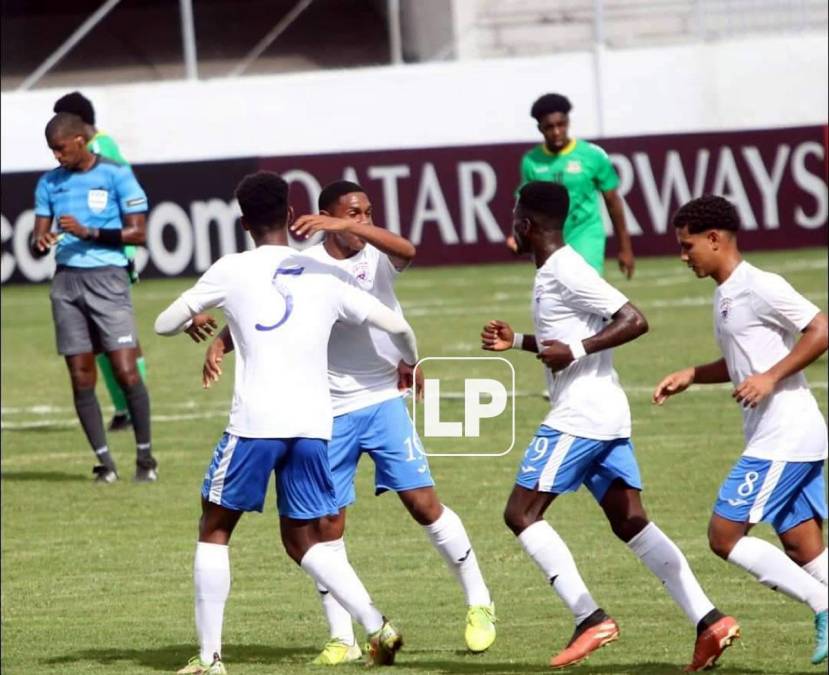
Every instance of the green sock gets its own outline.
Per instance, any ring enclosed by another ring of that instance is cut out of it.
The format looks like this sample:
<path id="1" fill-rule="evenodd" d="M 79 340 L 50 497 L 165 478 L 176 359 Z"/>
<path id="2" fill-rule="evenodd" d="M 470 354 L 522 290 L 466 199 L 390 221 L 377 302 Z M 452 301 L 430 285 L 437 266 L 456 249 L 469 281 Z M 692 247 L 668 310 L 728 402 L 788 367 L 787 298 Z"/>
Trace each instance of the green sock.
<path id="1" fill-rule="evenodd" d="M 147 375 L 147 368 L 143 354 L 137 358 L 136 363 L 138 371 L 142 381 L 146 383 Z"/>
<path id="2" fill-rule="evenodd" d="M 116 414 L 127 414 L 127 405 L 125 396 L 121 389 L 119 384 L 116 379 L 109 359 L 106 354 L 99 354 L 96 358 L 97 363 L 112 401 Z"/>

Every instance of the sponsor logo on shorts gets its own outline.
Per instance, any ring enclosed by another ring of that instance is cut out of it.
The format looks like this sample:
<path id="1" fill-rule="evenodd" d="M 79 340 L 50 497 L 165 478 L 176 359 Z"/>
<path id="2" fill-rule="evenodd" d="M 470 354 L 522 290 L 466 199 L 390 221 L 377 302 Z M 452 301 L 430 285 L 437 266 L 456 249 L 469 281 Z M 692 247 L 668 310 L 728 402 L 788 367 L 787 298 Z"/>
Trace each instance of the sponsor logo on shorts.
<path id="1" fill-rule="evenodd" d="M 532 466 L 522 465 L 521 468 L 521 472 L 524 473 L 531 473 L 536 471 L 537 469 L 536 468 Z"/>
<path id="2" fill-rule="evenodd" d="M 118 337 L 117 339 L 117 343 L 120 344 L 124 344 L 131 343 L 133 340 L 133 336 L 130 334 L 127 335 Z"/>
<path id="3" fill-rule="evenodd" d="M 748 500 L 742 499 L 727 499 L 728 503 L 732 506 L 735 507 L 749 504 Z"/>

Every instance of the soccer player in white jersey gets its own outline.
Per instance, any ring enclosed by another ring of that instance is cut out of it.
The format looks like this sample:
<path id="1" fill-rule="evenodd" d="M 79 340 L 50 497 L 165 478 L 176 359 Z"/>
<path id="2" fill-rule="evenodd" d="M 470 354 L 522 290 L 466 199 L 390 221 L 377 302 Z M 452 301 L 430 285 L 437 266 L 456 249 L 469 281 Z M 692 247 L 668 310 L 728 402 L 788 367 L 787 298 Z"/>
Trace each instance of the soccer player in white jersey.
<path id="1" fill-rule="evenodd" d="M 828 512 L 823 472 L 827 451 L 827 425 L 801 371 L 825 353 L 829 345 L 826 314 L 800 294 L 781 276 L 760 270 L 742 259 L 738 246 L 739 217 L 734 206 L 721 196 L 704 196 L 684 204 L 673 217 L 682 260 L 701 278 L 710 276 L 716 284 L 713 307 L 715 335 L 723 357 L 715 361 L 672 373 L 659 382 L 652 399 L 658 405 L 694 384 L 733 383 L 733 398 L 741 405 L 746 448 L 721 487 L 711 517 L 708 534 L 712 551 L 722 558 L 748 571 L 765 585 L 807 604 L 815 614 L 816 645 L 811 660 L 815 665 L 827 659 L 827 552 L 821 531 Z M 767 522 L 776 530 L 784 551 L 748 533 L 758 522 Z"/>
<path id="2" fill-rule="evenodd" d="M 324 517 L 337 514 L 338 508 L 326 451 L 333 423 L 326 367 L 328 341 L 332 326 L 339 321 L 357 325 L 366 323 L 389 332 L 404 361 L 412 368 L 417 360 L 414 333 L 400 315 L 317 261 L 301 256 L 288 246 L 286 226 L 291 216 L 286 182 L 274 173 L 262 172 L 246 177 L 236 190 L 244 228 L 252 234 L 256 249 L 224 256 L 157 318 L 155 329 L 161 335 L 175 335 L 194 321 L 205 322 L 208 308 L 219 307 L 224 311 L 237 351 L 233 400 L 227 429 L 218 444 L 202 485 L 202 511 L 194 566 L 196 623 L 201 651 L 179 673 L 216 675 L 226 672 L 220 656 L 223 613 L 230 586 L 228 544 L 237 521 L 245 511 L 262 511 L 271 472 L 275 472 L 281 535 L 287 553 L 319 584 L 323 586 L 362 624 L 369 636 L 369 661 L 379 665 L 392 663 L 403 639 L 373 605 L 367 592 L 344 556 L 338 555 L 343 541 L 329 536 Z"/>
<path id="3" fill-rule="evenodd" d="M 346 508 L 355 501 L 354 479 L 361 454 L 366 453 L 375 464 L 375 494 L 395 491 L 410 514 L 420 524 L 461 585 L 468 606 L 464 639 L 471 652 L 484 652 L 495 640 L 494 607 L 467 533 L 458 515 L 439 501 L 428 463 L 402 397 L 412 378 L 412 369 L 402 362 L 399 349 L 385 333 L 365 325 L 354 326 L 339 321 L 332 330 L 328 354 L 328 375 L 335 418 L 328 452 L 336 490 L 339 513 L 334 527 L 337 538 L 343 537 Z M 401 317 L 402 311 L 394 291 L 395 278 L 415 257 L 415 248 L 407 239 L 374 225 L 371 201 L 361 186 L 346 180 L 327 185 L 318 196 L 320 215 L 301 216 L 291 228 L 299 238 L 325 231 L 325 241 L 302 251 L 306 255 L 347 273 L 360 286 Z M 334 665 L 360 659 L 360 650 L 355 641 L 351 615 L 321 583 L 317 587 L 330 630 L 330 639 L 314 664 Z M 223 331 L 208 351 L 206 369 L 215 369 L 215 361 L 230 345 Z M 347 560 L 344 545 L 338 550 L 343 562 Z"/>
<path id="4" fill-rule="evenodd" d="M 544 518 L 545 511 L 557 497 L 585 485 L 602 508 L 614 532 L 659 579 L 696 628 L 697 636 L 692 660 L 685 671 L 697 671 L 711 666 L 740 631 L 735 619 L 719 612 L 703 592 L 681 551 L 647 516 L 640 498 L 642 482 L 630 439 L 631 425 L 628 402 L 612 364 L 611 349 L 645 334 L 648 322 L 623 294 L 606 282 L 584 259 L 563 241 L 562 228 L 570 205 L 566 189 L 557 183 L 530 181 L 521 188 L 513 216 L 513 232 L 521 253 L 531 253 L 537 268 L 532 305 L 535 335 L 522 335 L 502 321 L 490 321 L 481 334 L 483 349 L 497 351 L 516 348 L 535 353 L 545 366 L 551 409 L 525 451 L 504 513 L 505 521 L 573 614 L 577 628 L 567 646 L 549 662 L 553 669 L 571 666 L 619 636 L 619 626 L 596 603 L 582 580 L 568 546 Z"/>

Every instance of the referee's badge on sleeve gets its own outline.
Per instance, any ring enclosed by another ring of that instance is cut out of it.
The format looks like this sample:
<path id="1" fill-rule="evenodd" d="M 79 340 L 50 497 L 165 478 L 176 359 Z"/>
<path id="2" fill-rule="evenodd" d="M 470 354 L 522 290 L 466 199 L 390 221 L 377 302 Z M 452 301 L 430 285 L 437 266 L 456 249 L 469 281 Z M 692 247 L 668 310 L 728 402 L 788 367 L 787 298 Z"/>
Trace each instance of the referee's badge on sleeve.
<path id="1" fill-rule="evenodd" d="M 88 208 L 94 213 L 99 213 L 103 211 L 107 205 L 108 201 L 108 192 L 104 189 L 91 189 L 88 193 Z"/>

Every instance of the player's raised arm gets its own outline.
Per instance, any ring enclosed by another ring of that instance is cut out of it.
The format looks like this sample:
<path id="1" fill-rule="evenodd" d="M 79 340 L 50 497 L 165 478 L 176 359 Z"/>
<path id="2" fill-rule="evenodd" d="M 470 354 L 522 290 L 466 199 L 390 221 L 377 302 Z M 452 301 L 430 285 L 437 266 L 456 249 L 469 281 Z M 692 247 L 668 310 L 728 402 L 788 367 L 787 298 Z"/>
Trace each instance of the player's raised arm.
<path id="1" fill-rule="evenodd" d="M 600 331 L 594 335 L 581 341 L 572 341 L 566 344 L 557 340 L 544 340 L 541 344 L 543 348 L 536 356 L 548 367 L 555 372 L 564 369 L 574 361 L 586 355 L 613 348 L 634 340 L 648 331 L 648 324 L 644 314 L 628 301 L 611 316 L 611 321 Z"/>
<path id="2" fill-rule="evenodd" d="M 319 215 L 309 215 L 299 218 L 291 227 L 292 232 L 297 236 L 306 238 L 319 231 L 325 231 L 340 239 L 340 246 L 347 249 L 359 249 L 367 242 L 388 256 L 395 268 L 399 271 L 407 267 L 416 254 L 416 247 L 405 238 L 375 225 L 373 221 L 373 207 L 368 196 L 360 185 L 345 180 L 334 182 L 328 185 L 321 191 L 318 201 Z M 354 247 L 355 240 L 361 243 Z"/>

